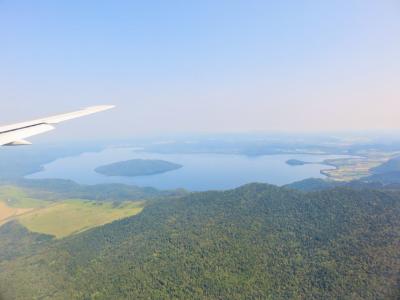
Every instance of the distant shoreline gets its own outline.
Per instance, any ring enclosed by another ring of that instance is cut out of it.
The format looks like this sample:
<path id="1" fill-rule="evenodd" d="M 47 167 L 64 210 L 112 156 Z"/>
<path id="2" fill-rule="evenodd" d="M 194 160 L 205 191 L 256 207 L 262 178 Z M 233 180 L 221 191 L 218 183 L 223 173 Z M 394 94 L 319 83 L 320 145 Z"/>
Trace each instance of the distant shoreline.
<path id="1" fill-rule="evenodd" d="M 323 165 L 329 166 L 335 168 L 333 169 L 324 169 L 320 170 L 320 174 L 325 176 L 330 179 L 334 178 L 333 177 L 329 171 L 336 170 L 339 168 L 336 164 L 332 163 L 330 159 L 327 159 L 320 162 L 308 162 L 300 160 L 294 159 L 290 159 L 286 161 L 286 165 L 287 164 L 294 167 L 297 166 L 310 165 L 314 164 Z"/>

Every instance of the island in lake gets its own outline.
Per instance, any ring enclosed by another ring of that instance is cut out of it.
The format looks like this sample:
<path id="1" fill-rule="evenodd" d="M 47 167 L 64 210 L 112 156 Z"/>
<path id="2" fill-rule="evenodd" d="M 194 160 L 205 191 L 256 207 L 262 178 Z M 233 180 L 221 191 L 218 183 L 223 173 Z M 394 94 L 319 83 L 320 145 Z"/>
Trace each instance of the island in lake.
<path id="1" fill-rule="evenodd" d="M 162 160 L 136 159 L 124 161 L 101 166 L 95 169 L 96 172 L 107 176 L 118 176 L 131 177 L 153 175 L 163 173 L 182 168 L 183 166 L 178 164 Z"/>
<path id="2" fill-rule="evenodd" d="M 286 161 L 287 164 L 293 166 L 299 166 L 309 164 L 313 164 L 310 162 L 305 162 L 300 160 L 294 159 L 290 159 Z"/>

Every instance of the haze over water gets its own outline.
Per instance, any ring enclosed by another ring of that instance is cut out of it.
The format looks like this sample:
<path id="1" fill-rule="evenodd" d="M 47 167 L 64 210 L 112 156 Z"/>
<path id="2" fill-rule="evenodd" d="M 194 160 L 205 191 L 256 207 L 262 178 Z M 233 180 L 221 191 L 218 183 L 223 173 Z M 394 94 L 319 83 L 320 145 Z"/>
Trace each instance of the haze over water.
<path id="1" fill-rule="evenodd" d="M 130 148 L 109 148 L 99 152 L 84 153 L 78 156 L 62 158 L 44 166 L 44 170 L 27 177 L 33 179 L 54 178 L 69 179 L 84 184 L 113 183 L 121 183 L 142 186 L 154 187 L 160 189 L 170 189 L 183 188 L 194 191 L 235 188 L 241 185 L 253 182 L 264 182 L 278 185 L 282 185 L 307 178 L 324 178 L 325 176 L 319 173 L 323 169 L 329 169 L 333 167 L 321 164 L 311 164 L 299 166 L 290 166 L 285 163 L 289 159 L 296 159 L 309 162 L 321 162 L 326 159 L 344 157 L 339 155 L 296 155 L 292 154 L 278 155 L 267 155 L 252 157 L 242 155 L 224 154 L 165 154 L 141 152 Z M 183 168 L 165 173 L 148 176 L 128 177 L 109 177 L 97 173 L 93 170 L 100 165 L 136 158 L 145 159 L 159 159 L 181 164 Z"/>

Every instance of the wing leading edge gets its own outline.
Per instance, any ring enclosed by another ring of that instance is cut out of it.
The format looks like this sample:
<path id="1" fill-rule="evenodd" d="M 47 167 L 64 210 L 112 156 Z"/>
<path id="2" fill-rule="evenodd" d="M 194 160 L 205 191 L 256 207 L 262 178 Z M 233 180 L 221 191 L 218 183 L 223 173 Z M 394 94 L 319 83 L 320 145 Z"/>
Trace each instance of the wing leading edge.
<path id="1" fill-rule="evenodd" d="M 31 143 L 25 140 L 26 138 L 50 131 L 54 129 L 56 124 L 69 120 L 104 111 L 112 108 L 115 106 L 107 105 L 103 105 L 97 106 L 90 107 L 77 111 L 69 113 L 57 115 L 49 117 L 26 122 L 19 123 L 0 127 L 0 146 L 8 145 L 12 146 L 19 145 L 26 145 Z"/>

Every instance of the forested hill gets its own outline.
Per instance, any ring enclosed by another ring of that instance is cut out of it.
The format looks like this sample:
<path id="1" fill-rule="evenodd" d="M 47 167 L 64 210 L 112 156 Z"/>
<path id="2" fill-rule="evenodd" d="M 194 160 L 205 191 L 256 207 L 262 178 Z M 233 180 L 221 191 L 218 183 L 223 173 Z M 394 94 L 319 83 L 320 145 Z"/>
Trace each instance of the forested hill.
<path id="1" fill-rule="evenodd" d="M 153 204 L 145 208 L 141 214 L 45 245 L 40 252 L 0 263 L 0 290 L 5 299 L 21 298 L 82 299 L 256 299 L 393 299 L 399 298 L 400 282 L 400 193 L 391 191 L 354 190 L 343 188 L 307 193 L 262 184 L 252 184 L 231 191 L 194 193 L 178 199 L 172 199 Z"/>
<path id="2" fill-rule="evenodd" d="M 369 181 L 382 182 L 380 183 L 387 184 L 400 184 L 400 157 L 398 156 L 394 158 L 393 158 L 379 166 L 374 168 L 371 170 L 372 174 L 372 175 L 366 178 L 365 179 Z"/>

